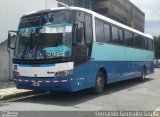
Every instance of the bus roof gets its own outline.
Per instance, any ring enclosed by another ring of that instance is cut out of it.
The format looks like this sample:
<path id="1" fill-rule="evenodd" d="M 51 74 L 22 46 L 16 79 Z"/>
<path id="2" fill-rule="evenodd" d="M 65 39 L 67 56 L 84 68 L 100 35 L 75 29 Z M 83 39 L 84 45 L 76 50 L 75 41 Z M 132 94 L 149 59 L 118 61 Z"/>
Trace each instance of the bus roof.
<path id="1" fill-rule="evenodd" d="M 130 27 L 118 22 L 114 20 L 99 14 L 95 12 L 84 8 L 76 7 L 59 7 L 57 8 L 53 8 L 44 10 L 31 12 L 26 14 L 27 15 L 33 14 L 46 11 L 47 13 L 47 11 L 62 10 L 77 10 L 85 12 L 93 15 L 93 16 L 108 22 L 112 24 L 120 27 L 133 32 L 139 34 L 148 38 L 153 39 L 153 36 L 152 36 L 148 34 L 146 34 Z"/>

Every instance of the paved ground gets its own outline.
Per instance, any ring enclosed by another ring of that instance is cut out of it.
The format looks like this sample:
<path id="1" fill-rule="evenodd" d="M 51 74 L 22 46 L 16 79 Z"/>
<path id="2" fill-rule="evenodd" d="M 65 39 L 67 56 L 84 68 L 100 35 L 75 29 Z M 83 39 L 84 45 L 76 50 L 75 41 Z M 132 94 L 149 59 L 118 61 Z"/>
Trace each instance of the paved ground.
<path id="1" fill-rule="evenodd" d="M 160 69 L 156 69 L 154 74 L 150 75 L 146 81 L 144 82 L 139 82 L 139 80 L 132 80 L 113 84 L 107 87 L 103 95 L 91 95 L 88 91 L 84 91 L 73 93 L 68 94 L 64 93 L 55 93 L 42 95 L 38 95 L 16 99 L 14 101 L 2 102 L 0 104 L 0 110 L 21 111 L 56 111 L 74 111 L 72 110 L 78 111 L 85 110 L 83 111 L 90 110 L 97 111 L 101 110 L 114 111 L 151 111 L 155 110 L 156 107 L 160 106 Z"/>

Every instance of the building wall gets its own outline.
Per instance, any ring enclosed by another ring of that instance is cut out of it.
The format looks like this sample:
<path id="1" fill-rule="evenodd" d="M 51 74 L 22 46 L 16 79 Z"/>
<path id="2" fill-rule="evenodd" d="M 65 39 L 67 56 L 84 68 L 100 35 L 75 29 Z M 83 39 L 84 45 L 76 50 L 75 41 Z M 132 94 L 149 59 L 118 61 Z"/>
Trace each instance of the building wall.
<path id="1" fill-rule="evenodd" d="M 46 9 L 46 8 L 57 7 L 57 1 L 55 0 L 0 0 L 0 13 L 1 17 L 0 18 L 0 81 L 4 81 L 9 80 L 9 65 L 10 67 L 9 62 L 12 59 L 9 59 L 9 55 L 7 51 L 7 44 L 6 40 L 7 38 L 7 34 L 8 30 L 17 30 L 18 24 L 20 20 L 20 17 L 25 14 L 29 12 Z M 12 52 L 14 51 L 10 50 L 11 53 L 14 53 Z M 12 75 L 12 70 L 10 74 Z"/>

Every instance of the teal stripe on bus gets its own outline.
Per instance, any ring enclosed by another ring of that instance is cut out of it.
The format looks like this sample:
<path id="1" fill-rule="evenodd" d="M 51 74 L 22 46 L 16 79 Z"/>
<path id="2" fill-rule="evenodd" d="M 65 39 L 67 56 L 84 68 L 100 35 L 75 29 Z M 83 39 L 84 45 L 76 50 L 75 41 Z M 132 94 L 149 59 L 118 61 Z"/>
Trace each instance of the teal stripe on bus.
<path id="1" fill-rule="evenodd" d="M 128 48 L 130 47 L 121 46 L 107 43 L 103 43 L 95 42 L 93 43 L 92 58 L 94 58 L 94 60 L 99 61 L 153 61 L 154 59 L 154 52 L 152 51 L 143 50 L 134 48 Z"/>

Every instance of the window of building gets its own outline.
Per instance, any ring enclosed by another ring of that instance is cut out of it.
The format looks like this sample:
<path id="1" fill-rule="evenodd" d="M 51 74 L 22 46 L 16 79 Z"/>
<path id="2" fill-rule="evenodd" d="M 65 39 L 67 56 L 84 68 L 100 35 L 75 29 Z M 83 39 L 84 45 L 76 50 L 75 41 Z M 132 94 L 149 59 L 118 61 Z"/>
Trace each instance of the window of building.
<path id="1" fill-rule="evenodd" d="M 119 39 L 118 28 L 114 26 L 112 26 L 112 42 L 115 43 L 119 44 Z"/>

